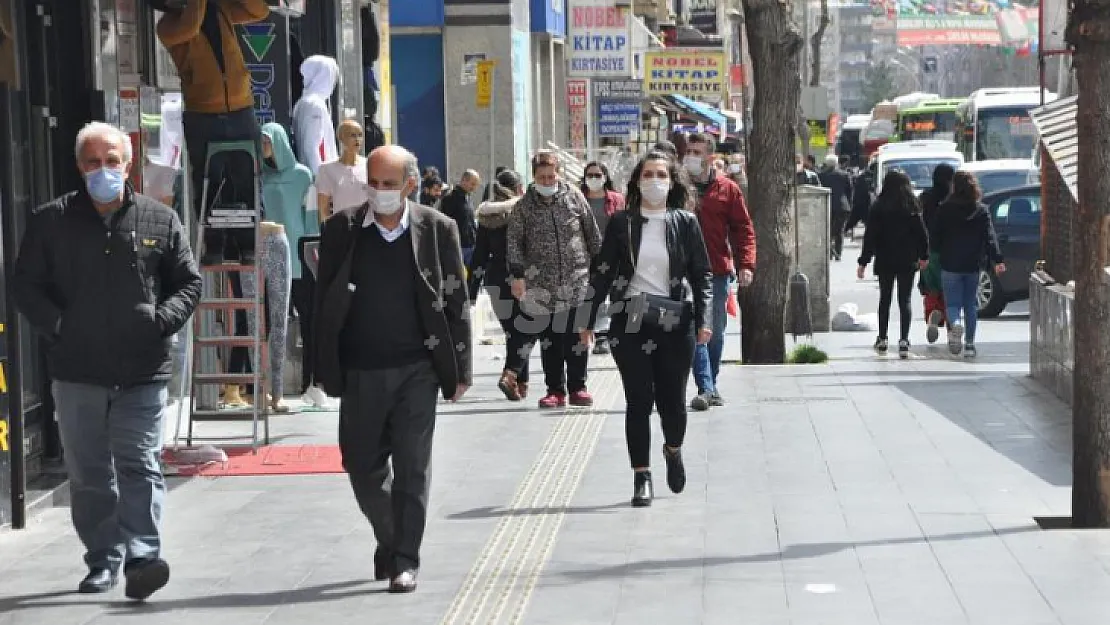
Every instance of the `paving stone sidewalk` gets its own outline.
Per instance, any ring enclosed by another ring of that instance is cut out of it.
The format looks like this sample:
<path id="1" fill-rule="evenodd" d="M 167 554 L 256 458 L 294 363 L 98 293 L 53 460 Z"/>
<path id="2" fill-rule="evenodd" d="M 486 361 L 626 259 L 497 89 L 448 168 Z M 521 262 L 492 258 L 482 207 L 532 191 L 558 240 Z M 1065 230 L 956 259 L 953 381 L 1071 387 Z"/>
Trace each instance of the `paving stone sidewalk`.
<path id="1" fill-rule="evenodd" d="M 498 346 L 480 347 L 478 386 L 464 404 L 444 406 L 437 433 L 429 525 L 418 594 L 398 597 L 385 594 L 383 584 L 370 582 L 373 540 L 342 475 L 204 479 L 177 482 L 170 496 L 166 527 L 167 556 L 175 568 L 170 585 L 144 607 L 125 604 L 121 593 L 94 598 L 69 594 L 83 571 L 65 508 L 47 510 L 26 532 L 0 532 L 0 625 L 116 623 L 362 623 L 667 624 L 734 623 L 818 625 L 1102 624 L 1110 610 L 1110 537 L 1104 532 L 1041 531 L 1032 517 L 1068 514 L 1070 422 L 1067 410 L 1027 378 L 1020 322 L 984 323 L 978 363 L 948 359 L 936 348 L 917 347 L 911 361 L 875 357 L 867 334 L 827 335 L 817 339 L 835 357 L 829 365 L 755 368 L 728 365 L 721 374 L 728 406 L 691 416 L 686 451 L 690 487 L 678 497 L 669 493 L 660 474 L 658 499 L 652 509 L 629 509 L 631 477 L 623 440 L 623 405 L 610 359 L 593 358 L 591 381 L 599 402 L 594 411 L 545 412 L 504 401 L 495 388 Z M 307 413 L 275 419 L 275 432 L 285 443 L 334 441 L 335 414 Z M 735 336 L 725 358 L 735 358 Z"/>

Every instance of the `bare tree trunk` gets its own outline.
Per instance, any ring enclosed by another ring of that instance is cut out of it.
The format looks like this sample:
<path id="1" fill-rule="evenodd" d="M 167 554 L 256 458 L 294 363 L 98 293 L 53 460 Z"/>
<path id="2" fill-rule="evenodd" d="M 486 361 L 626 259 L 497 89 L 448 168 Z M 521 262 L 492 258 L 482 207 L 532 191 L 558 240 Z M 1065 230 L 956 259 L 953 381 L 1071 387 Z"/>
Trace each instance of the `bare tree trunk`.
<path id="1" fill-rule="evenodd" d="M 1073 482 L 1072 521 L 1075 528 L 1110 527 L 1110 331 L 1110 289 L 1105 268 L 1110 264 L 1110 213 L 1105 202 L 1110 195 L 1110 131 L 1105 124 L 1110 108 L 1110 0 L 1075 0 L 1067 29 L 1068 41 L 1074 49 L 1074 62 L 1078 83 L 1078 143 L 1079 216 L 1075 271 L 1076 289 L 1074 323 Z"/>
<path id="2" fill-rule="evenodd" d="M 776 364 L 785 361 L 785 312 L 789 274 L 792 262 L 792 246 L 788 239 L 792 209 L 790 190 L 794 175 L 794 146 L 801 88 L 801 54 L 805 42 L 792 18 L 790 4 L 779 0 L 744 0 L 745 20 L 753 72 L 754 100 L 752 114 L 751 153 L 759 156 L 749 163 L 749 203 L 758 246 L 758 266 L 753 284 L 739 292 L 739 303 L 741 308 L 743 359 L 748 364 Z"/>
<path id="3" fill-rule="evenodd" d="M 812 57 L 810 77 L 810 86 L 815 87 L 820 86 L 821 74 L 822 52 L 821 50 L 823 39 L 827 29 L 831 22 L 828 0 L 821 0 L 819 22 L 818 27 L 811 38 L 810 44 L 812 52 Z"/>

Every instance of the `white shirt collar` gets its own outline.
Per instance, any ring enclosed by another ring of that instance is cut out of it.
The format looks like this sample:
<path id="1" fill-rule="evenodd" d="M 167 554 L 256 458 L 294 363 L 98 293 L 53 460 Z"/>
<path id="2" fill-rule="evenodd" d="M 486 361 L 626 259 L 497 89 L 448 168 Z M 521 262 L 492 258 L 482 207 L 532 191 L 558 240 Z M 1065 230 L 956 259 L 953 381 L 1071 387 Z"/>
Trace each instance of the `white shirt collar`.
<path id="1" fill-rule="evenodd" d="M 377 227 L 385 240 L 389 242 L 394 241 L 402 235 L 408 230 L 410 223 L 410 215 L 409 202 L 407 198 L 402 198 L 402 216 L 396 228 L 392 230 L 387 229 L 381 223 L 377 221 L 377 214 L 369 206 L 362 225 L 364 228 L 373 225 Z"/>

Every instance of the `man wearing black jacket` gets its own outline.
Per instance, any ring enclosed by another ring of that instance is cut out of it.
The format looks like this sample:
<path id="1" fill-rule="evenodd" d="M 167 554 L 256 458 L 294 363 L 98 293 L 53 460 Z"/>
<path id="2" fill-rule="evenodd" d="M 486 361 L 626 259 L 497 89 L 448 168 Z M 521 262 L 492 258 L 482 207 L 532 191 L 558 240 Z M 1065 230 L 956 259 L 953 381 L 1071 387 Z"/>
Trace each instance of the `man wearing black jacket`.
<path id="1" fill-rule="evenodd" d="M 470 197 L 480 186 L 480 176 L 476 171 L 468 169 L 463 174 L 459 183 L 446 195 L 442 197 L 440 204 L 440 210 L 447 216 L 455 220 L 459 233 L 459 239 L 464 262 L 469 265 L 477 237 L 477 223 L 475 219 L 475 212 Z"/>
<path id="2" fill-rule="evenodd" d="M 822 186 L 830 190 L 830 231 L 832 246 L 831 255 L 834 260 L 840 261 L 842 256 L 845 227 L 851 211 L 851 203 L 853 196 L 852 180 L 846 171 L 840 167 L 837 156 L 830 153 L 826 158 L 824 168 L 819 174 L 819 180 Z"/>
<path id="3" fill-rule="evenodd" d="M 85 548 L 89 573 L 78 587 L 82 593 L 106 592 L 116 585 L 121 565 L 126 577 L 126 596 L 143 601 L 167 583 L 170 569 L 162 558 L 159 530 L 165 490 L 160 464 L 163 416 L 172 369 L 170 351 L 172 338 L 190 318 L 200 296 L 202 280 L 178 218 L 171 208 L 136 193 L 126 180 L 133 164 L 129 135 L 110 125 L 94 122 L 84 127 L 77 136 L 76 157 L 87 187 L 63 196 L 37 209 L 28 224 L 13 272 L 13 294 L 18 308 L 49 343 L 48 357 L 57 417 L 70 484 L 73 524 Z"/>

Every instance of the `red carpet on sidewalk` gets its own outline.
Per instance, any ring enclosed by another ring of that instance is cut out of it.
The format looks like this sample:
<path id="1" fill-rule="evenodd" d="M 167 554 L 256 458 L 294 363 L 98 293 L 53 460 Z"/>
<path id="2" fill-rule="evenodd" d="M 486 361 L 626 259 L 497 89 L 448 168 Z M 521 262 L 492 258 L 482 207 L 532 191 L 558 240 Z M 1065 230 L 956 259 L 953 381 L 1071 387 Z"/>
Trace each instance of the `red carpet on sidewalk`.
<path id="1" fill-rule="evenodd" d="M 228 463 L 212 463 L 205 465 L 176 464 L 172 450 L 166 450 L 164 457 L 166 464 L 173 465 L 178 476 L 202 476 L 211 477 L 279 475 L 320 474 L 343 473 L 340 451 L 338 445 L 297 445 L 287 446 L 272 445 L 259 448 L 257 454 L 252 453 L 250 448 L 225 449 L 228 456 Z"/>

